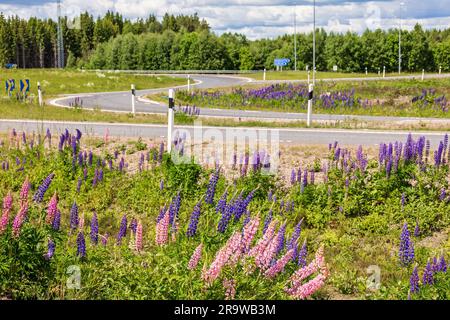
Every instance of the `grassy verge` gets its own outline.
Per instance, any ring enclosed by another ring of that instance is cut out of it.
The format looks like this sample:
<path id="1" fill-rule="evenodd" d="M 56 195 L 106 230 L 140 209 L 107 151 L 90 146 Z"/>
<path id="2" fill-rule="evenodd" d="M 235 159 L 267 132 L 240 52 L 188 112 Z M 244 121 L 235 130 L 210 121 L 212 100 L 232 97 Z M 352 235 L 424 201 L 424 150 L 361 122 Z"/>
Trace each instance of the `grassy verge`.
<path id="1" fill-rule="evenodd" d="M 307 71 L 267 71 L 266 74 L 266 80 L 307 80 L 308 75 Z M 382 77 L 377 73 L 368 73 L 367 75 L 364 73 L 353 73 L 331 72 L 316 72 L 316 79 L 323 79 L 346 78 L 353 78 L 376 77 Z M 251 78 L 257 80 L 263 80 L 263 72 L 258 73 L 252 73 L 241 75 L 244 77 Z M 391 77 L 398 76 L 398 73 L 387 73 L 385 77 Z M 401 76 L 418 75 L 420 74 L 409 73 L 405 73 Z M 312 80 L 312 73 L 309 74 Z"/>
<path id="2" fill-rule="evenodd" d="M 167 119 L 166 115 L 160 114 L 137 114 L 117 113 L 93 110 L 93 111 L 76 108 L 63 108 L 51 106 L 39 107 L 33 104 L 28 104 L 13 102 L 8 100 L 0 103 L 1 115 L 2 119 L 50 120 L 55 121 L 93 122 L 116 123 L 149 124 L 167 124 Z M 363 121 L 355 120 L 331 121 L 314 121 L 312 127 L 317 128 L 363 129 L 404 130 L 429 130 L 443 131 L 450 130 L 450 122 L 446 121 L 427 121 L 425 118 L 423 121 L 409 122 Z M 183 114 L 178 114 L 175 118 L 175 124 L 180 125 L 193 125 L 196 119 L 201 120 L 203 125 L 207 126 L 230 127 L 250 127 L 273 128 L 306 128 L 306 121 L 279 121 L 254 119 L 242 120 L 230 118 L 222 118 L 190 117 Z"/>
<path id="3" fill-rule="evenodd" d="M 112 72 L 99 72 L 51 69 L 25 69 L 5 70 L 1 69 L 1 79 L 2 83 L 7 79 L 15 79 L 16 83 L 16 93 L 19 89 L 19 79 L 29 79 L 31 87 L 31 94 L 37 94 L 37 82 L 40 81 L 45 96 L 50 96 L 60 94 L 65 94 L 118 91 L 130 90 L 131 84 L 135 84 L 136 89 L 145 89 L 160 88 L 185 84 L 185 80 L 180 78 L 160 75 L 137 75 Z"/>
<path id="4" fill-rule="evenodd" d="M 362 80 L 341 82 L 333 81 L 325 82 L 319 81 L 315 87 L 316 102 L 314 106 L 315 113 L 323 114 L 364 115 L 381 116 L 450 118 L 448 106 L 434 101 L 439 98 L 448 96 L 450 92 L 450 78 L 442 78 L 438 79 L 428 79 L 423 81 L 416 79 L 369 81 Z M 302 93 L 298 96 L 277 98 L 264 98 L 249 91 L 253 89 L 268 87 L 267 85 L 253 85 L 237 88 L 225 89 L 195 90 L 193 94 L 189 94 L 185 91 L 180 91 L 177 95 L 178 103 L 193 105 L 203 108 L 220 108 L 227 109 L 290 112 L 306 112 L 307 106 L 307 98 L 305 94 L 305 85 L 299 84 L 294 86 L 286 84 L 270 89 L 274 94 L 292 91 Z M 425 99 L 413 103 L 413 98 L 421 96 L 424 90 L 428 91 Z M 354 101 L 349 105 L 339 97 L 344 94 Z M 328 97 L 327 101 L 336 100 L 334 105 L 323 104 L 323 96 Z M 156 100 L 161 99 L 153 95 L 151 99 Z"/>

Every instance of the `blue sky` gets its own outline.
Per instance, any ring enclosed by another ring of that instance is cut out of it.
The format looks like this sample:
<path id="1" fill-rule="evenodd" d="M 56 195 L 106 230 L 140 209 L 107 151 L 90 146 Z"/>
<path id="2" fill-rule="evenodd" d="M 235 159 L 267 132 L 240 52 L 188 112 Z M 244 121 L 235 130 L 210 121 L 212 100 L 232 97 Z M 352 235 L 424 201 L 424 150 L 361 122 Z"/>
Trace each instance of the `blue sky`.
<path id="1" fill-rule="evenodd" d="M 220 34 L 224 32 L 237 32 L 242 33 L 253 39 L 265 37 L 273 37 L 294 31 L 293 24 L 294 11 L 296 12 L 298 32 L 309 32 L 312 28 L 312 0 L 161 0 L 62 0 L 63 6 L 62 12 L 68 16 L 74 16 L 83 11 L 87 10 L 95 16 L 102 14 L 108 10 L 119 11 L 129 18 L 133 19 L 153 13 L 160 17 L 166 12 L 174 14 L 184 14 L 198 12 L 199 16 L 205 18 L 216 33 Z M 331 31 L 341 32 L 350 31 L 361 33 L 366 29 L 398 27 L 400 14 L 402 15 L 402 27 L 410 30 L 418 21 L 426 28 L 443 28 L 450 27 L 450 6 L 447 0 L 376 0 L 372 1 L 362 0 L 316 0 L 317 7 L 316 12 L 317 25 Z M 0 0 L 0 11 L 7 15 L 16 14 L 23 17 L 37 16 L 55 18 L 56 11 L 55 0 Z"/>

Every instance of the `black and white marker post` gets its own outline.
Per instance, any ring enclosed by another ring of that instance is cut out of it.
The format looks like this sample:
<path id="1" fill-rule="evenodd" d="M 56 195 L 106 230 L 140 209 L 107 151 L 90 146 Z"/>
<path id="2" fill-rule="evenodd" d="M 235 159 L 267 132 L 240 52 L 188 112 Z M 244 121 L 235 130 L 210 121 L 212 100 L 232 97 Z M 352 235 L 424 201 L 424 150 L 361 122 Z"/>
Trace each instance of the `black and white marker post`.
<path id="1" fill-rule="evenodd" d="M 307 127 L 310 127 L 311 123 L 312 106 L 313 98 L 314 85 L 313 84 L 309 84 L 308 104 L 307 115 Z"/>
<path id="2" fill-rule="evenodd" d="M 170 155 L 171 152 L 172 146 L 172 135 L 174 123 L 174 108 L 175 104 L 174 97 L 174 89 L 169 89 L 169 99 L 168 118 L 168 126 L 167 145 L 167 149 Z"/>
<path id="3" fill-rule="evenodd" d="M 131 91 L 132 107 L 132 114 L 135 115 L 135 97 L 136 93 L 135 90 L 135 86 L 133 83 L 131 86 Z"/>
<path id="4" fill-rule="evenodd" d="M 42 94 L 40 82 L 37 83 L 38 91 L 38 98 L 39 106 L 42 106 L 43 104 L 42 98 Z"/>

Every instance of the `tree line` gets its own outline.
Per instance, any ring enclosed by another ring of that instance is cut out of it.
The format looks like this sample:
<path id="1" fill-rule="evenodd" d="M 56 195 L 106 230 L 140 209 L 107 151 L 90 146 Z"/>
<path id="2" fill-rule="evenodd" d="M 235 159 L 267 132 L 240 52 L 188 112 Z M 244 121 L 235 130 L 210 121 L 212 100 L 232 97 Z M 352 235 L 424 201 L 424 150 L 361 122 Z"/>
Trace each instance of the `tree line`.
<path id="1" fill-rule="evenodd" d="M 195 15 L 166 15 L 159 21 L 155 15 L 133 21 L 126 19 L 119 13 L 108 12 L 103 16 L 96 19 L 86 12 L 79 16 L 80 28 L 67 28 L 68 18 L 63 18 L 63 31 L 65 48 L 65 59 L 67 67 L 102 69 L 153 70 L 250 70 L 274 69 L 273 60 L 277 58 L 288 58 L 292 61 L 285 69 L 294 69 L 294 34 L 288 34 L 272 39 L 260 39 L 252 41 L 241 34 L 225 33 L 219 36 L 212 32 L 207 22 Z M 367 68 L 369 72 L 376 72 L 385 66 L 387 71 L 394 71 L 398 69 L 399 30 L 367 30 L 361 34 L 349 32 L 345 33 L 328 33 L 322 29 L 316 29 L 316 66 L 319 71 L 331 70 L 335 64 L 341 72 L 362 72 Z M 50 19 L 31 18 L 27 20 L 16 17 L 5 17 L 0 13 L 0 65 L 11 63 L 17 64 L 19 68 L 55 67 L 57 59 L 56 22 Z M 438 30 L 425 30 L 418 24 L 410 31 L 402 30 L 402 70 L 407 71 L 436 71 L 440 67 L 445 71 L 450 71 L 450 29 Z M 301 70 L 312 66 L 312 32 L 308 34 L 297 34 L 297 69 Z"/>

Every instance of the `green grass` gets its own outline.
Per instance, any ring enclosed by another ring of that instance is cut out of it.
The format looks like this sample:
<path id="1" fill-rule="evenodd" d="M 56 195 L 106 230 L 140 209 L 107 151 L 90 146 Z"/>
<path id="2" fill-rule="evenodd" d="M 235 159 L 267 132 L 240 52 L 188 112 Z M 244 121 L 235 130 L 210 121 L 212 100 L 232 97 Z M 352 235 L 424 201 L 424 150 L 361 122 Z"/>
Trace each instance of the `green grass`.
<path id="1" fill-rule="evenodd" d="M 369 81 L 318 81 L 315 90 L 316 101 L 314 105 L 314 112 L 320 114 L 361 115 L 381 116 L 450 118 L 450 113 L 447 111 L 448 107 L 443 109 L 439 105 L 431 103 L 424 105 L 420 103 L 412 104 L 412 97 L 422 95 L 422 90 L 436 89 L 432 99 L 450 95 L 450 78 L 441 78 L 439 79 L 427 79 L 423 81 L 416 79 Z M 238 91 L 264 87 L 266 85 L 257 85 L 251 84 L 240 88 L 226 89 L 195 90 L 196 95 L 192 96 L 183 90 L 178 92 L 177 96 L 182 104 L 196 105 L 202 108 L 217 108 L 243 110 L 275 111 L 284 112 L 295 112 L 306 113 L 307 101 L 306 97 L 297 97 L 293 99 L 266 99 L 243 95 Z M 320 101 L 320 95 L 344 91 L 348 92 L 354 90 L 354 97 L 361 100 L 361 105 L 355 103 L 352 107 L 338 102 L 334 107 L 321 106 Z M 220 92 L 219 96 L 205 96 L 201 93 L 211 93 Z M 286 91 L 290 89 L 288 84 L 281 84 L 281 90 Z M 361 106 L 367 99 L 370 106 Z"/>
<path id="2" fill-rule="evenodd" d="M 3 86 L 6 79 L 16 79 L 16 93 L 19 89 L 19 79 L 29 79 L 31 87 L 31 94 L 37 94 L 37 82 L 40 82 L 45 98 L 59 94 L 71 94 L 82 93 L 103 92 L 122 91 L 131 90 L 131 84 L 135 85 L 137 90 L 146 89 L 160 88 L 185 84 L 185 80 L 181 78 L 159 75 L 139 75 L 111 72 L 78 71 L 72 70 L 44 69 L 1 69 L 1 81 Z"/>
<path id="3" fill-rule="evenodd" d="M 307 80 L 308 74 L 306 71 L 266 71 L 266 80 Z M 364 73 L 353 73 L 331 72 L 316 72 L 316 79 L 319 80 L 323 79 L 346 78 L 353 78 L 376 77 L 382 77 L 382 70 L 381 74 L 375 73 L 368 73 L 368 76 Z M 257 80 L 263 80 L 263 71 L 258 73 L 250 73 L 241 75 L 242 77 L 246 77 L 251 78 Z M 386 77 L 398 76 L 398 73 L 386 73 Z M 420 75 L 417 73 L 403 73 L 402 76 L 415 75 Z M 312 82 L 312 72 L 310 72 L 310 78 Z"/>

